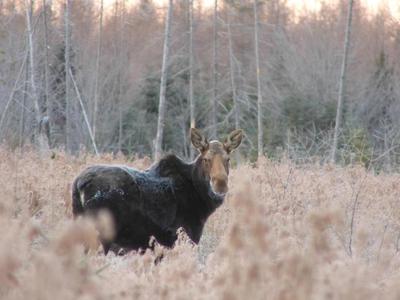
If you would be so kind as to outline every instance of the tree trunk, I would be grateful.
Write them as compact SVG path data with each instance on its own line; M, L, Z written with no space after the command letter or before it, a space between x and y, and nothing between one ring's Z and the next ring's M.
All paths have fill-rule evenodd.
M47 10L47 5L46 0L43 0L42 4L43 6L43 15L44 35L45 56L44 77L45 75L45 97L46 111L47 117L49 114L49 69L48 71L49 63L49 55L48 50L49 46L48 39L48 31Z
M217 100L218 90L217 92L218 84L218 47L217 43L218 39L217 37L218 33L218 0L215 0L214 4L213 25L213 82L213 92L211 106L211 130L210 137L216 139L217 137Z
M99 154L95 140L93 135L88 117L83 102L79 89L73 75L71 68L69 68L67 73L71 79L74 88L80 105L84 118L85 123L87 127L92 144L93 147L96 155L100 155Z
M35 79L35 69L33 37L32 21L33 7L33 0L29 4L27 0L25 0L26 10L26 19L28 35L29 56L30 78L31 88L31 92L34 104L36 127L36 136L40 152L48 150L49 146L47 137L40 127L41 127L42 116L40 107Z
M122 83L122 72L124 64L121 64L118 71L118 78L119 76L118 85L118 114L119 118L118 127L118 152L122 152L123 130L123 121L122 92L123 88ZM124 41L126 41L124 28L125 20L125 0L121 2L120 12L121 10L120 24L119 33L120 31L118 46L119 44L118 54L120 58L120 62L124 62L127 57L124 51L126 48Z
M345 89L346 77L347 65L349 48L351 31L352 17L353 0L349 0L348 9L347 23L346 28L344 46L343 53L343 57L339 82L339 91L336 117L334 135L332 150L331 157L331 161L333 164L336 160L338 143L339 133L341 126L343 106Z
M70 39L69 16L69 0L65 0L64 24L65 26L65 48L64 52L65 66L65 106L66 104L65 111L65 118L66 126L65 124L66 144L66 150L69 151L71 150L71 138L70 134L71 134L70 114L71 104L69 99L70 79L68 74L70 67Z
M189 60L189 94L190 116L190 128L194 128L196 127L195 120L195 106L194 102L193 79L194 74L193 57L193 0L188 0L189 4L188 11L189 9L189 54L188 52ZM191 160L194 156L194 151L193 147L190 147L190 158Z
M163 134L165 125L166 103L166 91L167 79L168 61L170 41L173 4L173 0L169 0L169 4L168 11L166 16L165 25L165 31L163 53L163 57L161 75L160 91L159 102L158 116L157 127L157 131L155 143L154 156L155 160L159 160L162 154L162 150Z
M44 87L45 102L45 106L46 110L45 114L46 118L46 134L48 141L48 143L49 149L52 145L52 139L50 133L51 133L50 124L51 126L50 117L50 112L49 89L49 56L48 29L48 21L47 10L48 6L47 5L46 0L43 0L42 4L43 6L43 14L44 36L45 58L44 74L45 78L44 79L45 89Z
M25 114L26 100L28 92L29 72L28 68L29 67L25 66L25 78L23 96L23 100L21 108L20 117L20 122L19 141L20 153L24 152L23 151L24 140L25 122ZM28 61L28 56L27 54L25 62L27 59Z
M260 71L259 48L259 30L258 7L258 0L254 0L254 43L255 53L256 65L257 87L257 113L258 135L257 143L258 151L258 157L263 156L263 122L262 99L261 82L260 75Z
M230 8L228 12L228 41L229 55L230 75L232 94L234 106L234 111L235 129L239 129L240 127L240 110L237 95L237 90L235 76L235 72L233 46L232 36L231 23L231 12L232 8ZM240 159L239 150L238 148L235 152L235 158L238 164L240 163Z
M239 129L240 127L240 117L238 101L237 96L237 91L235 79L235 69L234 62L233 45L231 27L231 19L230 12L228 12L228 42L229 54L230 76L232 94L234 106L235 129Z
M100 7L99 28L99 34L97 48L96 60L95 75L94 97L93 102L94 103L92 123L92 128L94 139L96 139L96 126L98 110L98 84L99 78L100 64L101 52L102 42L103 20L103 0L101 0L100 3Z

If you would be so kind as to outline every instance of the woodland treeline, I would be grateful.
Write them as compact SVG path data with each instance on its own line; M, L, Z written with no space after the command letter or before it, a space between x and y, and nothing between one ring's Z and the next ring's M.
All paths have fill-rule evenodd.
M338 99L340 95L345 38L349 15L349 1L325 1L317 12L300 13L287 5L285 0L252 1L218 0L215 7L204 8L198 0L171 0L161 7L148 0L141 0L135 5L119 0L105 6L101 1L68 0L62 1L20 1L2 0L0 6L0 142L12 148L33 144L39 147L62 148L73 154L82 150L144 155L154 155L159 124L163 125L161 148L164 152L172 151L184 157L192 155L188 140L189 127L193 124L212 137L222 136L238 126L245 131L246 138L240 152L241 157L253 160L260 154L279 159L284 156L299 161L330 160L334 141ZM388 170L395 170L400 161L400 23L384 5L376 14L368 11L361 0L354 0L344 81L336 159L340 163L359 162ZM166 113L160 123L159 116L160 108ZM162 97L165 105L160 107Z

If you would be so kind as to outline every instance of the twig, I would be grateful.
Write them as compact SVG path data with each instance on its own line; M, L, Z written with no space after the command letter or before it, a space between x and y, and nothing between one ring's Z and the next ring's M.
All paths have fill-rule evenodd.
M382 236L381 242L379 248L377 256L377 262L379 262L381 250L384 242L385 235L387 230L388 224L385 224L384 229Z
M79 90L73 75L73 74L70 67L69 69L69 73L71 80L73 83L77 96L78 99L81 107L85 122L87 126L87 127L93 147L97 156L99 156L99 153L96 144L87 115L86 110L83 103Z
M108 263L106 264L95 271L96 276L97 275L101 275L99 274L101 273L109 267L110 267L110 265L112 264Z

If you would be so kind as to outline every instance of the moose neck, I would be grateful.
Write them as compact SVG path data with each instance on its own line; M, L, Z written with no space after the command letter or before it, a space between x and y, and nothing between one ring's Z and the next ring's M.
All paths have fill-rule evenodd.
M202 160L200 155L191 163L192 170L191 174L194 187L199 195L203 203L210 209L210 213L222 204L224 200L224 196L219 195L213 192L210 183L210 179L204 172L202 166Z
M177 173L179 174L178 178L183 178L188 181L189 181L193 188L198 200L196 202L198 206L194 208L197 212L199 209L198 205L206 209L206 214L211 214L216 208L222 204L224 197L214 193L210 185L210 180L203 170L201 156L198 156L192 163L187 163L174 155L168 155L148 169L149 171L157 176L164 177L174 176L173 174Z

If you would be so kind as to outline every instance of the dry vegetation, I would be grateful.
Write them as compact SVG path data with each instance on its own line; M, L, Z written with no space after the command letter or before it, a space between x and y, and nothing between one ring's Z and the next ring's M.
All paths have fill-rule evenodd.
M262 161L256 166L244 165L232 171L229 194L225 204L210 219L199 247L192 246L183 234L173 250L156 249L156 253L137 254L133 253L120 257L112 255L105 257L100 253L93 225L84 221L72 222L69 185L75 175L87 165L95 163L125 163L140 168L148 167L150 160L127 161L121 157L102 156L98 158L83 154L78 158L70 158L58 152L54 159L40 159L35 153L27 151L23 156L4 150L0 151L0 299L253 299L374 299L378 298L399 299L400 236L399 175L375 175L360 167L345 168L311 165L298 167L289 162ZM155 256L161 251L165 251L165 258L160 264L154 265ZM84 253L84 244L92 249L88 255Z

